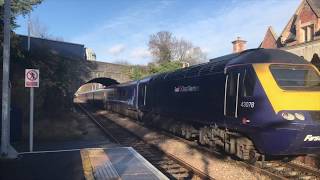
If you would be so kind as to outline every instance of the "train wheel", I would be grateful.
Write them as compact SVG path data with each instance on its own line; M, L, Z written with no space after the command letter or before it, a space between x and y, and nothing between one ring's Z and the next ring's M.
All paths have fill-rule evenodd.
M249 152L249 159L247 161L251 164L255 164L259 158L260 156L259 152L258 154L256 150L252 149L250 149Z
M287 163L290 162L296 158L297 157L292 156L294 157L285 157L282 159L282 163L283 162Z
M186 129L188 130L185 130L185 134L184 137L189 140L191 139L191 134L190 130Z
M202 145L206 144L205 143L204 130L200 130L199 137L199 141L198 142Z

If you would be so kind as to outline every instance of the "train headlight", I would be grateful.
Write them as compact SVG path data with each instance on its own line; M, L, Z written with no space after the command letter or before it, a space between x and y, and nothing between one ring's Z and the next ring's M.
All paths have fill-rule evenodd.
M285 112L284 112L281 114L284 119L289 120L294 120L295 118L295 116L293 114Z
M305 120L305 116L301 113L294 113L295 117L299 120Z

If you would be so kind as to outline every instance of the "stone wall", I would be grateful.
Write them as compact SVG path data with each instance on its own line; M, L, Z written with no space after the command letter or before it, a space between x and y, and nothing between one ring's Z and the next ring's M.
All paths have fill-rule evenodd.
M113 79L120 83L131 81L131 79L129 75L132 68L131 66L116 64L104 62L94 61L87 61L88 66L90 66L91 70L89 76L84 79L84 82L87 82L93 79L102 77L104 78L108 78ZM103 88L104 87L100 84L96 83L91 83L87 84L80 84L76 93L77 94L94 90Z
M119 82L120 83L131 81L130 76L129 78L129 73L131 69L131 66L115 64L111 63L95 61L89 61L94 64L95 64L96 68L92 70L90 79L87 80L90 80L99 77L104 77L113 79Z
M314 41L306 43L300 44L293 46L280 48L283 50L285 50L295 54L299 56L303 56L306 60L311 61L312 58L315 53L318 53L316 54L320 55L320 40L314 40Z

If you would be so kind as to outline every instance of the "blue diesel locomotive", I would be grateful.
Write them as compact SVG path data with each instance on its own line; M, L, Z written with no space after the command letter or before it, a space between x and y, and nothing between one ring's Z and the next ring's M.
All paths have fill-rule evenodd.
M137 81L111 86L96 92L89 92L81 96L96 97L94 101L99 102L100 106L134 118L154 126L165 129L186 138L197 138L200 144L208 145L214 147L218 146L222 148L228 153L235 155L241 159L253 161L258 159L261 155L286 157L320 152L320 75L318 70L304 59L289 52L273 49L251 49L243 52L224 56L210 60L210 62L171 72L154 75Z

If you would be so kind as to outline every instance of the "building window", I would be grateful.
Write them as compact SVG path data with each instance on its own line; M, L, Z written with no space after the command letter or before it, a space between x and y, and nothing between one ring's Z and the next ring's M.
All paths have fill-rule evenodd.
M309 25L302 28L304 37L304 42L309 42L313 40L314 40L314 25L312 24L313 25Z
M315 65L320 71L320 59L317 53L316 52L313 56L312 60L311 61L312 64Z

